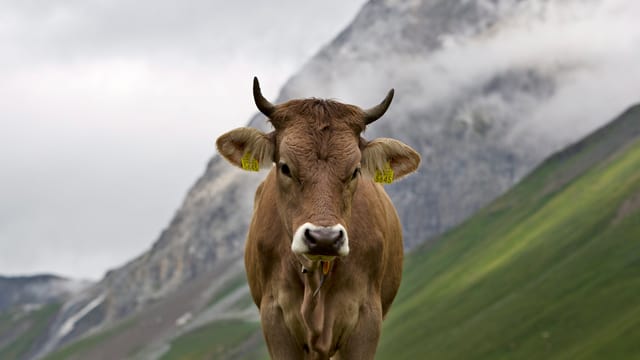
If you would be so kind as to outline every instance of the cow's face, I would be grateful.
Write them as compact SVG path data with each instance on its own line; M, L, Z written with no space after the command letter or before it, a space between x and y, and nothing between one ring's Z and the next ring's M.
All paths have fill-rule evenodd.
M273 132L266 134L252 128L239 128L223 135L217 141L218 150L230 163L247 169L250 164L273 168L277 185L277 204L278 214L289 234L292 252L314 259L349 255L349 232L353 197L362 181L370 181L375 174L391 171L396 180L416 170L421 157L407 145L392 139L379 139L369 142L360 137L365 127L370 113L354 106L326 100L311 99L290 101L264 111L260 104L260 99L256 99L259 108L268 115L275 128ZM390 100L389 96L385 101L385 110Z
M278 187L278 206L280 214L287 228L291 230L292 250L296 253L311 256L346 256L349 252L348 230L352 199L361 175L361 152L359 148L359 135L345 123L347 119L330 117L321 110L327 104L320 100L303 100L314 103L308 105L317 106L322 119L310 119L297 114L276 138L277 149L275 158Z

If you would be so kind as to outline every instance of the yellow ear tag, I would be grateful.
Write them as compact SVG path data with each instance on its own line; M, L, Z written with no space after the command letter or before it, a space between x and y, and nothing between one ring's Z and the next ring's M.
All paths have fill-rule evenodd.
M241 165L244 170L251 171L255 171L255 172L259 171L259 162L254 158L253 157L251 152L246 152L241 159Z
M384 169L382 171L378 170L376 170L374 178L374 181L379 183L390 184L393 182L394 178L394 172L389 162L387 162Z

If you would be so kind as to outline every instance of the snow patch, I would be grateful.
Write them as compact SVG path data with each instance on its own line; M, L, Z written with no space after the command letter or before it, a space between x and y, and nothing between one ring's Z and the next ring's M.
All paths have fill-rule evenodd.
M104 293L90 302L83 308L79 312L68 318L60 328L58 335L61 338L65 336L71 332L74 328L76 323L90 312L102 303L106 297Z
M39 310L40 309L43 307L43 304L37 303L25 303L27 304L23 304L22 307L23 312L28 313Z
M188 312L184 314L177 319L176 318L175 325L178 327L182 327L192 319L192 313L190 312Z

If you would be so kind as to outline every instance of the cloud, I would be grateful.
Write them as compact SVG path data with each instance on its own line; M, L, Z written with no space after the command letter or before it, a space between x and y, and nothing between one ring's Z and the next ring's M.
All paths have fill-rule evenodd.
M215 137L224 131L247 122L254 111L250 93L252 76L259 75L267 92L274 93L291 74L349 21L364 0L341 1L335 0L314 4L288 0L275 4L258 1L108 1L15 1L0 3L0 126L0 136L3 185L0 189L0 273L54 272L79 277L98 278L108 268L114 267L147 249L170 219L186 193L213 154Z
M544 100L523 98L500 105L490 96L476 101L490 103L494 108L509 107L505 112L519 114L514 126L508 135L507 141L517 144L526 152L535 148L548 147L552 150L579 139L617 116L628 107L640 101L640 25L637 20L640 16L640 3L622 0L601 0L603 1L525 2L509 16L485 32L473 37L452 37L445 40L445 46L430 58L402 66L406 74L418 76L420 83L430 85L421 96L414 99L407 99L407 105L423 108L449 101L460 94L461 90L482 84L510 72L531 69L552 81L552 87ZM544 154L550 150L535 151Z
M640 7L640 3L626 0L598 0L583 1L567 0L563 1L528 1L495 7L495 12L504 12L495 23L471 36L466 32L440 34L441 47L427 54L420 54L420 48L409 54L386 51L387 55L364 65L349 63L323 70L332 73L331 81L323 80L328 86L317 90L318 79L311 75L295 84L299 92L317 91L323 96L332 96L360 104L372 104L379 100L391 84L396 87L395 109L401 107L403 113L419 112L450 103L470 89L480 86L511 72L535 70L540 76L552 79L548 99L530 99L529 108L515 101L504 103L513 109L519 107L522 112L512 133L515 142L523 139L530 132L539 132L542 138L549 138L549 144L558 144L576 140L615 117L629 106L640 101ZM408 117L400 117L393 122L414 121ZM485 101L496 104L490 93ZM392 33L408 31L395 29Z

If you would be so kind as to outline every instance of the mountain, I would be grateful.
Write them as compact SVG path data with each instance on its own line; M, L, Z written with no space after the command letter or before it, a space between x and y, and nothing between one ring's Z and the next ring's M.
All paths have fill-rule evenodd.
M41 274L43 275L7 277L5 276L0 276L0 312L8 310L16 306L36 306L60 302L72 294L77 292L91 284L86 281L73 280L49 274Z
M562 45L574 31L562 32L532 42L538 33L549 34L548 24L556 25L556 17L577 7L592 11L598 10L599 1L433 0L373 0L365 4L352 23L287 82L278 96L266 96L277 101L310 96L337 98L366 107L378 103L390 87L396 88L396 96L389 112L367 130L365 137L396 137L421 152L425 161L418 173L387 188L401 216L409 250L455 226L505 192L551 153L584 136L629 103L623 95L598 103L597 111L588 106L587 88L593 90L595 97L608 95L610 81L594 89L580 85L580 81L597 82L604 66L586 57L594 51L574 52L567 56ZM247 302L241 256L244 236L250 217L254 191L264 174L251 174L235 169L215 155L151 250L107 274L103 280L62 304L47 331L46 339L39 348L38 356L79 354L89 358L158 357L185 343L194 350L201 337L229 336L217 351L226 351L230 343L244 344L234 356L241 358L254 348L244 342L257 328L255 308ZM269 128L261 115L254 116L249 125L265 129ZM213 321L222 321L236 330L223 333ZM247 74L247 96L251 96L250 87L252 74ZM248 340L260 343L260 336L251 335ZM574 105L573 99L580 98L580 105ZM610 86L625 88L622 82ZM618 44L604 41L591 44Z
M640 104L628 110L613 122L583 140L552 156L515 187L460 226L443 235L435 244L424 244L408 257L400 293L385 324L378 358L495 359L631 359L640 355L640 237Z
M28 358L34 355L39 343L46 339L45 331L63 302L76 293L89 286L90 282L84 281L72 280L48 274L41 275L10 277L0 276L0 359L11 359Z

